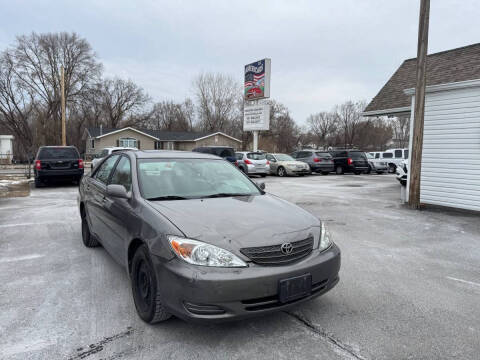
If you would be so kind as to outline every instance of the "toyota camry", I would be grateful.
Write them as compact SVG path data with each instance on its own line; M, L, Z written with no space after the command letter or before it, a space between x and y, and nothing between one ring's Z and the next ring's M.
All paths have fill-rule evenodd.
M111 256L128 271L134 302L139 316L148 323L163 321L174 315L186 320L215 321L238 319L281 310L321 295L333 288L339 282L340 250L333 242L325 224L310 213L295 205L264 191L265 185L255 183L230 163L213 155L191 152L169 151L126 151L108 156L88 175L84 176L80 184L78 200L83 242L87 248L102 245Z

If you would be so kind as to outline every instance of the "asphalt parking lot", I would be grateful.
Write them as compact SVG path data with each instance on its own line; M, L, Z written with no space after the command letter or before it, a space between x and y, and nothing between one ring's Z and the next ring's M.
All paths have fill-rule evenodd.
M76 203L77 187L59 186L32 190L31 197L0 199L0 359L9 359L332 359L478 359L480 351L480 223L478 215L437 210L412 211L399 204L399 185L392 175L318 175L300 178L266 177L267 191L294 202L326 221L336 242L342 250L342 266L339 285L324 296L285 312L246 321L216 325L194 325L175 319L153 326L144 324L136 314L126 273L102 248L88 249L83 246Z

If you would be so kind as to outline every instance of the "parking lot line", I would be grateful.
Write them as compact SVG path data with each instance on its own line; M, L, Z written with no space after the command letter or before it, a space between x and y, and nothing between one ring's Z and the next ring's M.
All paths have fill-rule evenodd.
M451 280L467 284L480 287L480 283L478 283L461 279L456 278L447 276L446 278Z

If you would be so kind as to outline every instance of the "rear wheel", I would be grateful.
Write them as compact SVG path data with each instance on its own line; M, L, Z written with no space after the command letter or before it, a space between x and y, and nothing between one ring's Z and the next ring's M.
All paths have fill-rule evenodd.
M100 245L98 241L94 238L89 229L88 221L87 221L86 217L85 210L82 210L81 215L82 224L81 222L82 229L81 227L82 233L82 240L85 246L90 248L92 247L96 247Z
M383 174L383 171L376 171L378 175L379 174Z
M335 170L337 175L340 175L344 173L343 167L341 166L337 166Z
M260 174L261 177L266 177L266 174Z
M277 170L277 174L279 177L283 177L287 175L286 172L286 171L281 165Z
M131 282L135 306L140 318L146 322L151 324L167 320L172 316L162 305L160 292L157 286L157 279L154 268L151 262L147 246L143 245L137 249L132 261Z

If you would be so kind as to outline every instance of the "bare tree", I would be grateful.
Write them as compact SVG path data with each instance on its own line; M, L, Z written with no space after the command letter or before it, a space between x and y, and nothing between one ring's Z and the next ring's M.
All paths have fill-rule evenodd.
M346 148L354 144L357 133L358 127L362 119L361 113L365 107L365 101L357 102L348 101L338 106L336 106L335 111L337 115L344 142L344 147Z
M158 130L177 131L188 131L192 130L193 123L194 109L193 104L190 99L186 99L183 103L176 103L172 101L162 101L155 104L154 105L149 118L143 125L149 128Z
M314 135L315 141L317 146L322 146L324 147L328 145L326 142L328 136L334 133L337 127L338 115L332 112L322 112L310 115L307 119L307 124L308 122L310 132Z
M199 121L198 126L200 130L207 131L225 131L238 116L238 94L241 93L241 87L234 81L232 77L221 74L216 74L209 73L205 74L201 74L194 80L193 85L195 94L197 101L197 110Z
M145 106L150 100L149 96L144 91L141 87L137 86L133 81L116 78L112 79L105 79L102 84L101 90L102 94L102 104L107 127L116 128L122 125L122 121L128 120L130 124L137 122L141 122L143 119L142 115L138 120L136 117L142 114Z
M12 49L6 50L14 64L13 72L17 82L30 96L37 112L43 112L42 116L37 116L40 121L39 127L44 136L44 143L60 143L61 136L60 95L60 68L63 64L65 71L65 93L67 102L74 101L84 93L90 83L99 77L101 70L101 65L96 61L94 52L88 42L74 33L56 33L40 34L32 33L30 36L18 36L15 45Z
M25 153L33 153L34 138L31 129L32 114L34 109L31 95L22 88L15 79L14 70L15 64L10 54L5 52L0 57L0 125L4 126L14 134L16 140L20 143L22 148Z
M393 117L391 121L391 125L393 129L393 139L397 146L401 148L407 148L409 143L410 129L410 118L407 114L407 116L401 116Z

